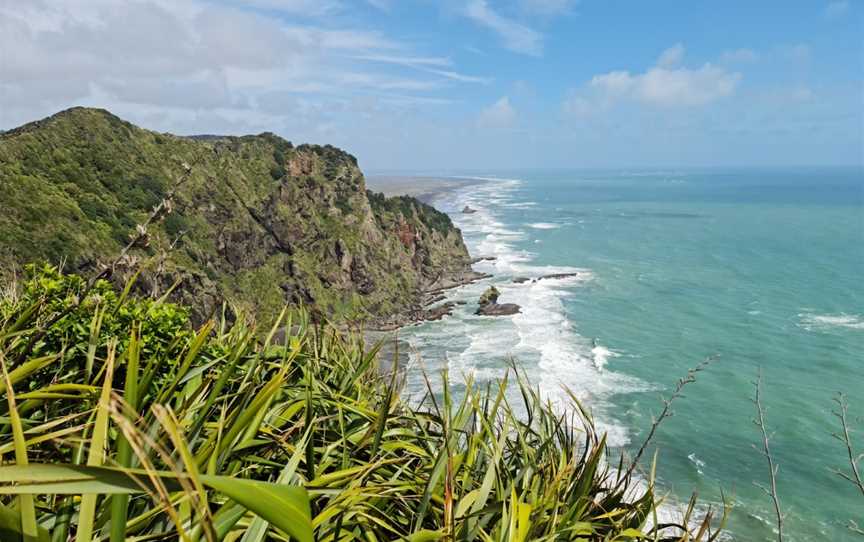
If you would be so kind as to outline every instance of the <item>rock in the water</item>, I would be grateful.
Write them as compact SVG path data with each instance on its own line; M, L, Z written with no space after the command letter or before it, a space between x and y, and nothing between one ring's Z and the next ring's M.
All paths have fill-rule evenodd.
M431 309L427 309L425 317L425 320L430 321L436 321L441 319L445 316L449 316L451 314L456 303L452 302L447 302Z
M500 294L499 290L494 286L489 286L483 293L479 299L479 305L482 307L491 304L496 304Z
M513 279L513 283L518 284L522 284L530 281L531 279L528 277L518 277Z
M484 261L494 261L498 258L494 256L487 256L483 257L476 257L471 260L471 265Z
M496 303L501 294L495 286L490 286L481 296L479 300L479 306L475 313L476 315L489 316L501 316L519 313L521 308L519 305L511 303L500 304Z
M477 210L470 207L470 206L467 205L463 208L462 213L465 214L472 214L477 212Z
M552 279L559 279L575 277L578 277L582 274L578 272L572 272L570 273L558 273L545 275L538 278L537 280Z
M499 303L493 303L478 308L475 314L485 316L501 316L517 314L521 312L521 308L519 305L511 303L497 304Z

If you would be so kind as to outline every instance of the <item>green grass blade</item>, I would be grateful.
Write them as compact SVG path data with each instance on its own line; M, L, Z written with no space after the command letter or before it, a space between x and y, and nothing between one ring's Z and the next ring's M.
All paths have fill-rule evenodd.
M281 472L276 484L288 484L295 475L297 468L305 453L305 447L311 433L311 427L306 432L301 440L297 445L291 458ZM241 542L262 542L269 528L269 522L259 516L254 519L249 528L244 535Z
M15 495L56 494L135 494L151 490L148 475L158 476L170 491L180 491L176 473L160 472L148 472L142 469L123 469L107 467L35 464L27 467L17 465L0 467L0 494ZM309 500L306 490L299 487L222 476L200 475L201 482L208 487L219 492L243 506L301 542L313 542Z
M9 411L9 417L13 435L16 464L22 468L28 468L28 459L23 427L17 409L14 390L6 365L4 356L0 352L0 368L2 368L3 378L6 385L6 392ZM20 522L22 538L26 542L30 542L38 539L38 531L36 518L35 504L31 495L20 495Z
M140 342L138 338L137 326L133 326L127 351L126 377L124 389L124 400L133 411L137 411L138 405L138 376L140 353ZM112 497L111 507L110 542L124 542L125 536L129 499L128 495L120 494ZM122 467L130 467L132 459L132 449L126 437L120 432L117 438L117 444L116 465Z
M104 383L99 400L93 432L89 443L88 466L99 466L104 463L106 447L108 439L108 427L110 416L110 397L113 379L116 343L111 343L108 347L108 354L106 359ZM79 510L79 519L77 537L78 542L90 542L93 538L98 495L91 493L83 493Z
M22 380L29 377L34 373L49 365L60 356L55 355L49 355L36 358L34 358L25 362L9 372L9 381L13 385ZM0 393L3 393L7 387L6 379L0 382Z
M6 507L0 504L0 540L12 542L17 542L23 539L24 535L21 523L21 516L19 512ZM39 542L50 542L50 537L49 532L42 527L38 527L38 532L35 540Z
M287 533L301 542L314 542L308 493L302 488L285 486L270 483L216 476L202 475L202 481L208 486L220 492L258 515L276 527Z

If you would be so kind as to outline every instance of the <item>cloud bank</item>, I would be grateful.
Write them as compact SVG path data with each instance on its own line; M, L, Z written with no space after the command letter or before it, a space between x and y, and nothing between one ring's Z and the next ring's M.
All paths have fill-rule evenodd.
M628 71L614 71L593 76L585 85L572 91L564 103L563 108L566 113L581 116L605 111L621 103L633 103L651 107L672 108L703 106L734 94L742 78L740 73L727 71L724 67L706 63L697 68L688 68L680 65L684 58L685 50L683 45L678 44L662 52L654 66L641 73L632 73Z

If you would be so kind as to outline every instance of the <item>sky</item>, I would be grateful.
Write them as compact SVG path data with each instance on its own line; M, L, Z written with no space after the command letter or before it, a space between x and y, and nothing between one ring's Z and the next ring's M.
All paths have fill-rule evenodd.
M581 0L0 0L0 129L8 129L75 105L102 107L145 128L181 134L242 134L272 131L293 142L330 143L355 154L366 171L445 171L522 168L855 165L864 164L864 0L726 0L721 2Z

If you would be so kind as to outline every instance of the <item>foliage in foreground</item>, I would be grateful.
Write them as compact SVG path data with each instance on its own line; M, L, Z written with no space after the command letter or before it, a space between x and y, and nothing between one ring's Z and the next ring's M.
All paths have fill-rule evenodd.
M715 540L707 517L689 533L682 526L656 525L654 486L637 483L624 468L610 469L605 462L605 438L595 432L589 415L575 403L569 415L557 414L518 374L514 380L524 404L513 406L505 393L507 381L483 388L470 383L457 401L447 387L413 407L399 397L397 375L380 373L375 347L367 351L359 336L343 336L329 326L311 326L302 314L278 320L262 341L251 326L208 323L193 332L183 308L115 293L107 283L88 284L48 267L36 270L17 292L0 301L0 350L3 362L0 487L0 540L185 540L190 541L337 540Z

